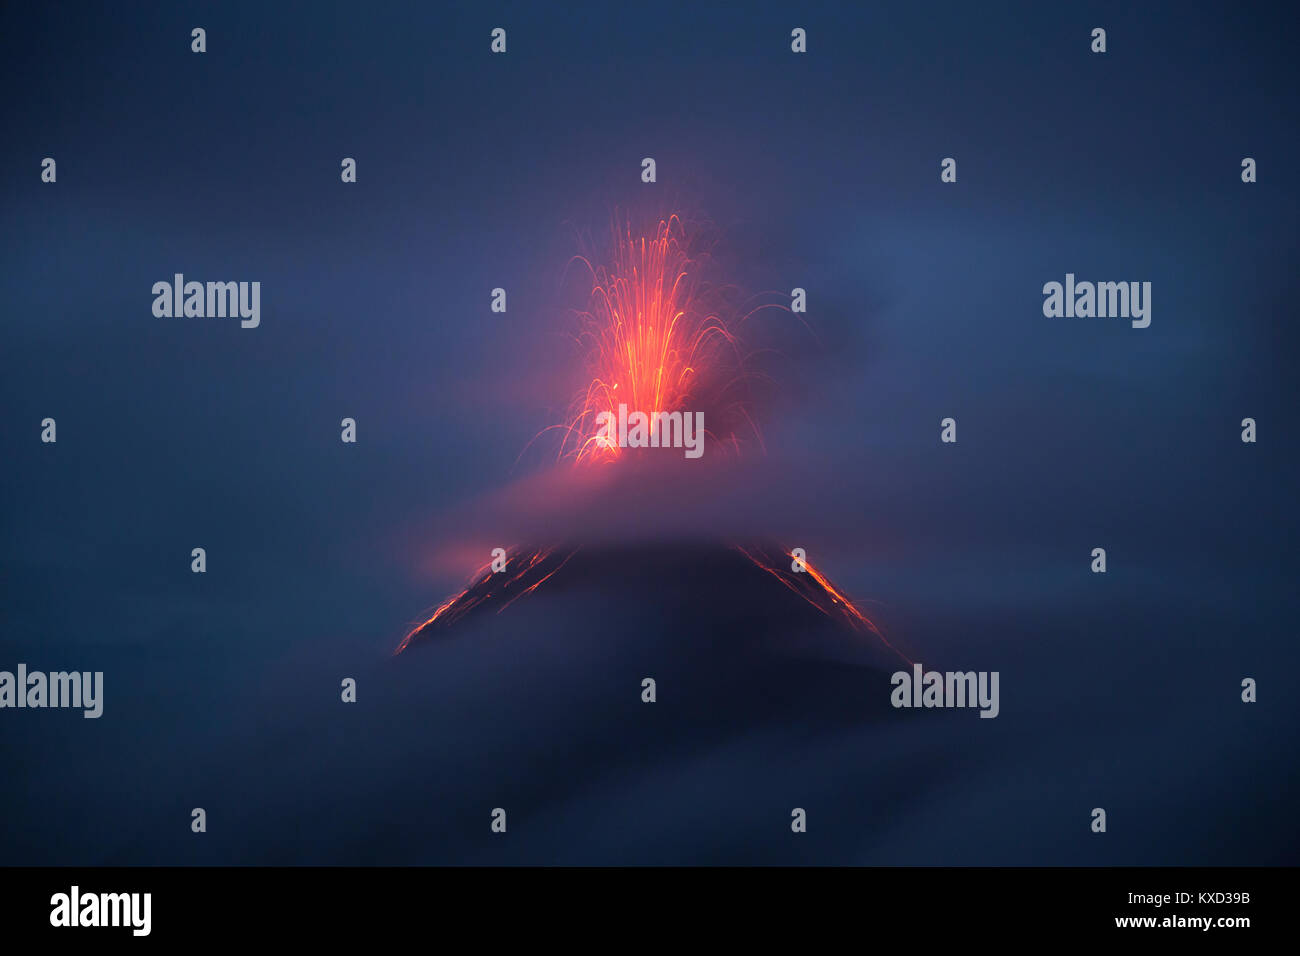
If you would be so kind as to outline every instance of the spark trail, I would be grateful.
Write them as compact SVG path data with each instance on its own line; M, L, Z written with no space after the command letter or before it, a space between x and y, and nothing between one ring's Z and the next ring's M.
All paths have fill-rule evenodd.
M693 248L693 240L682 220L674 214L643 235L635 235L627 222L615 221L609 264L596 265L589 256L574 257L590 273L591 289L587 307L578 314L578 341L586 361L588 382L577 394L563 423L543 430L560 432L557 462L577 469L616 463L630 454L597 425L603 412L617 418L619 405L649 414L707 408L716 427L706 432L706 440L738 452L741 446L737 432L747 428L763 443L741 396L748 373L740 339L725 319L725 298L703 280L708 255ZM464 589L438 606L428 618L409 628L395 654L450 628L472 613L493 609L499 614L521 597L533 592L568 564L578 547L517 547L508 554L505 572L493 573L490 563L479 569ZM871 634L906 661L878 629L825 575L805 563L806 573L788 572L790 554L764 545L731 546L827 616L858 632Z
M558 459L580 464L614 461L627 452L599 430L596 422L603 412L617 418L620 404L649 415L708 406L714 420L722 418L713 440L739 444L732 422L748 418L743 403L732 394L743 381L743 359L738 340L722 316L723 302L718 289L704 282L707 254L692 248L692 239L682 221L675 215L661 221L650 234L635 236L627 222L614 222L611 263L597 266L588 256L574 257L591 275L589 306L579 314L578 342L584 353L590 380L574 400L565 424L553 427L562 431Z

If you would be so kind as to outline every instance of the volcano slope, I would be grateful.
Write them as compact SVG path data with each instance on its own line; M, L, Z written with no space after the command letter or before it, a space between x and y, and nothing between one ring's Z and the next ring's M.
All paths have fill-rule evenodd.
M901 662L911 663L860 609L826 577L803 558L765 543L718 547L690 545L585 549L572 545L549 548L517 548L497 565L485 565L464 589L438 606L427 619L411 628L396 650L397 654L445 634L466 618L493 612L499 614L559 576L561 582L548 587L572 589L586 585L633 588L639 592L634 605L660 600L680 608L686 597L701 610L741 606L748 595L766 605L773 580L829 618L851 630L872 636L867 645L886 649ZM772 580L759 580L753 571L763 571Z
M545 583L521 597L533 579L478 601L450 624L439 621L394 657L395 638L371 657L358 656L354 641L317 639L258 678L275 692L241 708L193 771L208 808L220 808L224 839L198 845L142 821L106 858L106 862L298 865L631 864L851 863L864 861L951 761L915 733L938 719L891 708L889 674L905 666L875 637L823 612L735 548L710 543L579 549ZM339 703L340 674L356 680L357 704ZM808 833L791 832L793 809L808 811ZM165 812L168 791L160 791L141 819ZM492 832L491 813L499 807L507 813L507 833ZM646 702L646 679L654 680L655 702Z
M490 808L504 807L525 834L506 846L493 842L487 826L458 829L421 853L419 840L403 843L402 860L566 862L749 862L850 861L854 839L837 845L827 837L788 844L790 813L843 787L858 791L850 802L863 813L855 828L863 832L888 819L898 784L856 783L868 772L904 760L914 783L916 755L878 747L870 760L849 768L833 756L860 734L886 734L899 717L889 704L889 673L908 665L879 638L830 604L809 572L795 573L781 550L685 543L515 552L505 572L476 579L437 619L415 628L391 664L405 704L391 703L458 740L394 799L404 804L420 792L431 803L477 819ZM714 814L737 814L736 825L717 825ZM647 701L646 679L654 681L654 703ZM765 819L757 839L751 816Z

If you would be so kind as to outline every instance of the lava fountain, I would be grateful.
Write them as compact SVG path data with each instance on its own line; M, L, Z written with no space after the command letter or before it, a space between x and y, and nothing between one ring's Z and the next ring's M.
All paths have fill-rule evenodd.
M587 306L576 314L575 340L585 363L584 384L575 394L564 420L543 430L528 445L558 435L555 466L565 470L630 466L629 459L648 452L616 439L607 424L629 408L644 413L653 433L669 414L699 411L709 419L703 438L711 449L738 457L752 444L762 451L763 439L749 411L747 385L763 375L753 368L739 333L746 321L766 305L747 312L732 306L731 287L708 282L712 256L681 218L675 214L638 234L627 220L615 220L608 256L600 262L595 255L576 255L572 261L591 278ZM562 572L583 545L517 547L480 568L466 586L409 629L394 653L399 654L454 627L465 618L491 610L500 613ZM854 631L870 634L898 657L907 660L859 608L800 554L765 543L733 544L729 546L827 616Z

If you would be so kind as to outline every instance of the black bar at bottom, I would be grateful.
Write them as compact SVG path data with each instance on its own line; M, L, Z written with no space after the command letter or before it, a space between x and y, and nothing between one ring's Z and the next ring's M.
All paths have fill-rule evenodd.
M1080 868L1074 869L910 868L868 869L703 868L591 869L563 868L12 868L0 870L0 920L7 941L28 936L93 944L113 937L183 943L291 941L296 945L378 940L465 932L495 942L514 937L533 943L594 937L668 943L709 930L740 938L846 929L864 941L883 928L916 933L917 943L949 938L992 941L1060 937L1245 940L1258 931L1276 934L1284 929L1295 870L1275 868Z

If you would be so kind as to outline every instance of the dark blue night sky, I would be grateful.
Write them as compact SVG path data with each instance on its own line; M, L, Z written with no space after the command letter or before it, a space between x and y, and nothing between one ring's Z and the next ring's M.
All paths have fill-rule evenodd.
M1281 4L7 4L0 13L0 669L103 670L105 712L0 710L0 863L1293 864L1298 862L1296 413L1300 412L1295 10ZM565 263L617 208L640 216L680 210L717 226L718 261L739 289L808 291L812 336L791 336L763 435L774 471L794 470L805 492L764 507L774 533L793 536L927 666L1001 672L1001 714L890 711L884 674L775 597L725 592L722 608L698 606L688 580L637 604L636 587L619 577L541 591L464 633L393 659L406 625L464 582L429 557L482 493L518 480L520 451L570 397ZM1043 317L1041 288L1074 272L1080 279L1151 281L1153 323ZM151 285L178 272L195 279L261 281L261 323L154 316ZM641 704L639 682L659 674L660 701ZM489 810L510 810L510 832L489 833ZM807 807L809 832L791 834L790 807ZM508 29L508 54L489 54L490 30ZM509 312L489 311L489 290L509 288ZM808 30L808 54L790 53L790 29ZM339 680L358 680L358 703L339 702ZM208 53L190 53L190 28L206 28ZM939 419L953 416L957 445L939 443ZM208 833L190 833L190 809L208 810ZM1088 51L1093 26L1109 34L1106 55ZM360 441L343 445L339 421L355 417ZM640 159L657 159L658 183L640 182ZM1093 547L1106 547L1106 575L1088 571ZM1259 702L1240 702L1240 680L1258 680ZM40 442L40 420L57 419L58 443ZM359 182L344 185L341 157L356 157ZM1088 830L1092 807L1106 807L1105 835ZM206 548L208 571L190 573L190 549ZM939 163L958 159L958 183L942 184ZM1257 159L1259 182L1244 184L1240 160ZM1240 441L1241 419L1259 423L1256 444ZM40 180L41 159L58 162L53 185Z

